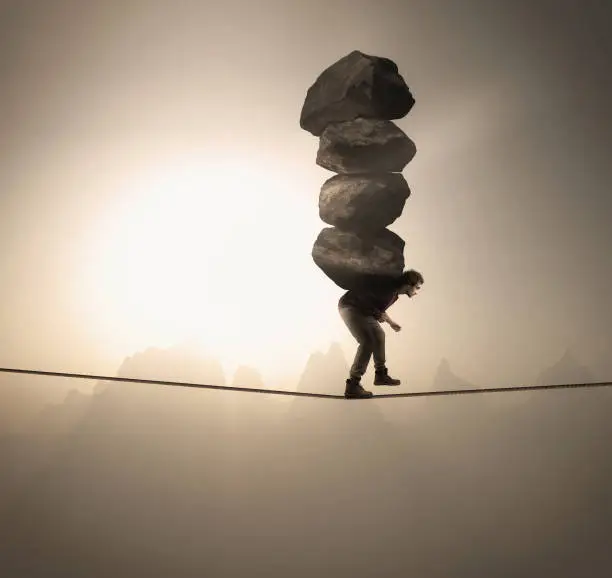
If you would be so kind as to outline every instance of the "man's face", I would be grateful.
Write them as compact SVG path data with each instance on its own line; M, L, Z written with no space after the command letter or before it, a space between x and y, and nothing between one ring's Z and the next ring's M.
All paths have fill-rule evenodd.
M409 296L410 297L414 297L418 292L420 290L422 285L419 282L415 285L409 284L405 285L402 292Z

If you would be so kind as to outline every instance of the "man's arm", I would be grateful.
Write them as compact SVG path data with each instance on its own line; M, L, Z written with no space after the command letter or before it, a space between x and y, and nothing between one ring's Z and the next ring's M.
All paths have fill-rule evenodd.
M381 310L377 308L374 308L374 315L375 319L382 323L386 322L392 324L393 324L393 322L387 314L386 311Z
M392 320L386 313L387 312L382 312L379 320L382 324L382 322L387 322L395 331L399 331L401 328L401 326Z
M365 302L376 320L382 323L386 322L393 326L397 326L389 317L386 312L386 308L397 300L397 295L395 293L377 293L372 291L362 293Z
M381 322L386 322L390 324L391 325L397 325L388 315L385 311L381 312L379 320Z

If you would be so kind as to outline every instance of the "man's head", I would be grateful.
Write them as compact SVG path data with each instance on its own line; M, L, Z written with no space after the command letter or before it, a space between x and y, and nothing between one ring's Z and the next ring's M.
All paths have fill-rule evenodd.
M407 270L401 276L399 282L400 283L398 292L401 294L405 294L411 297L415 296L420 289L424 282L422 274L414 270Z

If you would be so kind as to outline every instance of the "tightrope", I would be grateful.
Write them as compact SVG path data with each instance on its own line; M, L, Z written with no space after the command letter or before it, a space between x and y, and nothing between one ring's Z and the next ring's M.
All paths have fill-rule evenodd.
M303 397L345 399L344 394L340 395L286 390L275 390L263 388L251 388L232 386L224 386L185 382L93 375L12 368L0 368L0 373L10 373L92 380L136 383L167 386L234 391ZM516 386L489 388L478 388L454 390L439 390L384 394L376 394L372 398L409 397L424 397L469 394L492 393L502 393L522 391L550 390L557 389L596 388L612 386L612 382L597 382L595 383L583 383L540 385Z

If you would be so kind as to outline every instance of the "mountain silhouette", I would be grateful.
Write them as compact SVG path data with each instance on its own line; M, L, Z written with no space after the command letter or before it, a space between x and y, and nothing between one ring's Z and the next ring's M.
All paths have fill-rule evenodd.
M242 365L236 369L231 385L234 387L243 387L259 389L265 387L261 374L257 369L248 366Z
M286 575L278 560L300 560L298 576L321 575L322 567L358 577L372 555L379 556L379 576L401 576L407 567L431 569L443 549L445 563L434 575L440 578L461 574L493 573L501 557L512 554L524 560L525 575L540 560L562 555L560 545L572 543L585 559L609 551L603 520L610 520L605 505L612 479L607 440L612 436L609 420L611 396L576 397L573 390L544 396L511 411L493 411L482 402L487 395L475 394L414 399L352 400L295 397L287 406L271 403L269 394L112 383L98 389L86 408L78 396L68 396L65 409L74 428L44 427L64 433L54 455L13 490L0 508L0 566L9 575L41 578L60 568L66 576L88 576L95 567L96 576L203 576L249 575L254 567L270 576ZM122 364L122 373L161 371L164 377L179 380L212 378L219 365L211 358L196 359L178 348L170 350L148 349ZM325 354L312 355L303 372L320 380L346 363L332 346ZM0 459L16 459L29 440L0 439ZM464 554L476 542L494 558L475 562ZM239 419L229 419L228 406L239 407ZM453 371L446 362L438 372L446 379ZM585 540L574 543L576 521ZM44 419L60 421L60 407Z
M595 377L591 371L577 359L577 357L568 347L559 360L549 367L544 370L536 377L536 385L549 385L569 383L591 383L596 381Z
M221 363L216 359L204 354L188 344L179 344L166 349L153 347L137 353L125 359L117 373L117 377L123 377L169 381L195 382L216 385L225 385L226 380Z
M56 404L61 403L68 392L74 388L74 381L69 379L56 377L52 379L45 377L30 375L24 375L0 373L0 434L15 433L27 431L36 421L40 412L49 404Z
M439 364L433 379L432 390L438 391L443 390L466 389L471 389L476 388L476 386L461 378L454 373L451 369L449 359L443 358Z
M318 351L310 355L296 387L298 391L332 394L338 395L344 393L345 384L349 371L349 366L340 345L336 342L333 342L326 353Z
M383 524L395 507L392 500L404 477L393 470L403 449L396 432L373 403L360 405L340 400L295 399L291 409L271 403L266 394L204 390L111 382L98 390L78 424L64 435L60 450L12 494L11 506L3 511L5 519L13 522L0 528L0 536L19 560L30 560L42 572L50 555L84 571L94 557L98 567L115 570L122 551L129 551L127 565L139 563L140 574L146 570L158 576L164 562L157 556L153 562L143 553L172 539L171 529L184 528L185 536L206 536L206 540L181 540L183 555L200 560L216 559L227 546L228 537L237 531L250 539L237 545L243 556L253 556L260 546L258 527L264 523L280 533L290 517L312 532L319 522L318 512L333 504L341 487L345 500L376 500L376 507L369 516L371 523ZM125 360L118 372L120 376L205 381L220 369L214 359L197 359L176 347L169 350L150 348ZM105 544L102 549L79 547L84 535L95 535ZM334 367L344 362L338 347L332 347L324 358ZM326 375L317 355L310 358L320 376ZM241 419L230 419L228 410L230 398ZM61 419L61 412L50 412L45 420ZM301 542L288 545L301 551ZM254 370L240 370L255 377ZM77 401L71 397L65 409ZM342 528L342 517L334 523Z

